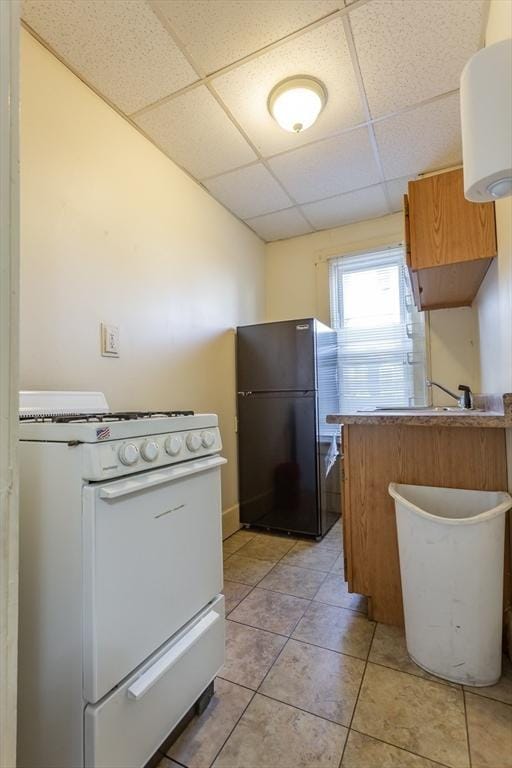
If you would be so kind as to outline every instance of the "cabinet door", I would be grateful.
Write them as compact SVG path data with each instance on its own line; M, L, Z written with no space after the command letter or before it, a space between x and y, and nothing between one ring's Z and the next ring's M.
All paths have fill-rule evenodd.
M496 239L494 215L494 203L477 204L469 202L464 198L462 168L409 182L408 189L411 259L411 268L416 270L450 264L491 258L496 255Z

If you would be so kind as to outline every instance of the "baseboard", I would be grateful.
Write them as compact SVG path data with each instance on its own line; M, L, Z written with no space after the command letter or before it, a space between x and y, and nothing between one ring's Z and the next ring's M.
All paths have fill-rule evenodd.
M239 511L239 505L237 504L223 511L222 516L222 534L223 540L235 533L240 528Z

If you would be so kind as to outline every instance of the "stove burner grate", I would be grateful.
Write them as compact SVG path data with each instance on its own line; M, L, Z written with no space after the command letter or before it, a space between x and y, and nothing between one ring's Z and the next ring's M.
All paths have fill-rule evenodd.
M42 423L66 423L115 422L173 417L194 415L194 411L190 410L183 410L179 411L132 411L108 413L89 414L45 415L36 416L32 415L25 415L19 417L21 421L30 421Z

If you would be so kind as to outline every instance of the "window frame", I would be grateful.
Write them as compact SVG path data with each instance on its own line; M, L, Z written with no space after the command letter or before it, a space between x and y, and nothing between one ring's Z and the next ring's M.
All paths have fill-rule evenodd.
M345 274L396 265L399 267L399 283L400 323L389 326L391 334L395 334L398 342L402 333L401 349L385 351L377 348L372 352L358 352L353 350L347 353L343 353L343 343L338 343L338 367L340 407L342 411L353 410L356 405L348 406L344 402L344 380L346 375L347 359L353 359L353 374L357 369L358 358L364 365L364 359L368 358L367 367L370 377L372 365L385 365L387 360L395 369L401 358L403 366L409 366L408 387L400 392L386 395L389 399L388 403L379 402L379 396L369 389L367 397L361 396L360 408L371 408L379 405L393 407L415 406L420 407L427 404L427 392L425 384L429 366L428 322L426 314L417 311L414 303L409 276L407 272L404 245L399 244L331 257L329 261L329 281L331 325L338 335L353 336L355 344L367 329L370 336L373 329L377 335L379 326L357 329L343 326L343 287L340 282ZM412 349L407 351L405 342L406 337L410 338ZM378 259L380 254L382 258L378 265L368 264L373 259ZM354 401L354 393L349 389L347 401ZM376 357L380 356L380 362L371 360L372 355ZM387 326L382 326L384 333ZM376 374L375 383L379 380Z

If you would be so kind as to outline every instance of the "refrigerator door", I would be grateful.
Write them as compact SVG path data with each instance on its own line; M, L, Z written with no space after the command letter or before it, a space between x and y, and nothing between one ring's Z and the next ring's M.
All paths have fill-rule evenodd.
M238 327L237 332L237 370L238 392L292 391L297 390L307 391L316 389L314 346L315 321L311 318L297 320Z
M313 393L290 393L247 394L238 398L239 442L240 516L241 523L287 531L320 536L317 483L317 462L315 432L316 400Z

